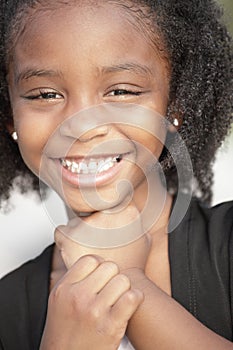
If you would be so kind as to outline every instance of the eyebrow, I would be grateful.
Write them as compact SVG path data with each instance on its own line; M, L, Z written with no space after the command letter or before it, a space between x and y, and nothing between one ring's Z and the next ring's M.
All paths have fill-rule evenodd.
M148 66L141 64L133 62L128 62L130 63L122 63L115 65L107 67L102 67L102 71L105 73L119 72L123 71L127 71L132 72L138 74L146 74L153 75L152 72Z
M20 72L16 72L15 77L15 83L17 84L22 80L27 80L34 77L61 77L62 75L63 74L59 71L42 69L37 69L27 68Z
M127 63L122 63L110 66L103 66L101 69L101 73L105 73L105 74L124 71L127 71L142 75L148 74L153 76L152 72L148 66L142 64L131 62ZM39 69L31 68L25 68L24 70L20 72L16 72L15 77L15 82L17 85L20 81L24 80L27 80L34 77L61 77L63 76L62 72L54 70Z

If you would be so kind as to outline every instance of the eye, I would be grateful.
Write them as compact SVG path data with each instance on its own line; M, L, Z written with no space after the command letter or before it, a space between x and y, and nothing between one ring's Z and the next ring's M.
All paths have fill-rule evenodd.
M124 89L116 89L111 91L106 95L109 96L125 96L129 95L138 96L142 94L142 92L140 91L136 91Z
M55 91L51 90L38 89L40 90L38 91L32 92L32 93L25 96L23 97L30 100L48 100L46 101L54 100L63 99L63 96L59 93Z

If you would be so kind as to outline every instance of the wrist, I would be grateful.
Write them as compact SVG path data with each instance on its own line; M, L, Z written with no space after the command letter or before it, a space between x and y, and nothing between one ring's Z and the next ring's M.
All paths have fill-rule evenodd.
M133 268L128 268L121 270L121 273L127 275L129 277L136 279L140 279L146 277L145 274L144 270L141 268L135 267L131 267Z
M131 268L121 271L121 273L125 275L129 278L129 279L131 283L131 287L133 288L142 289L140 290L144 289L145 285L147 285L149 280L148 279L143 270L144 269L136 268Z

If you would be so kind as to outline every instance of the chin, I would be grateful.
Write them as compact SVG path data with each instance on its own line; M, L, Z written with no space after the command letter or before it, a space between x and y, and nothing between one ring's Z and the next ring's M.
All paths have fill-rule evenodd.
M69 209L78 215L78 213L89 214L87 213L92 213L100 211L111 211L120 210L127 206L127 205L132 199L131 191L127 191L121 191L120 194L115 192L114 194L110 192L106 195L99 192L87 192L77 195L76 198L73 194L72 198L66 198L65 202Z

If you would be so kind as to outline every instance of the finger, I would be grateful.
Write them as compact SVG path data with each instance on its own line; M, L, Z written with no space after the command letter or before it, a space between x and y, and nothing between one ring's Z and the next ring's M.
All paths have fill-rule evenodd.
M114 263L110 261L103 261L95 270L95 271L88 276L83 281L84 284L85 282L85 286L88 290L92 290L93 293L99 293L102 289L106 287L106 286L119 272L118 266Z
M112 317L116 320L120 320L120 322L128 322L139 306L143 301L144 297L143 293L140 290L136 289L130 289L120 297L118 301L116 302L112 308L111 313Z
M107 305L111 307L117 302L122 295L130 289L130 281L128 277L122 274L118 274L112 278L101 291L98 296L98 301L100 305Z
M104 260L100 257L95 255L85 255L80 258L66 273L62 279L62 281L71 284L76 283L86 278L95 271L98 267L103 261Z

